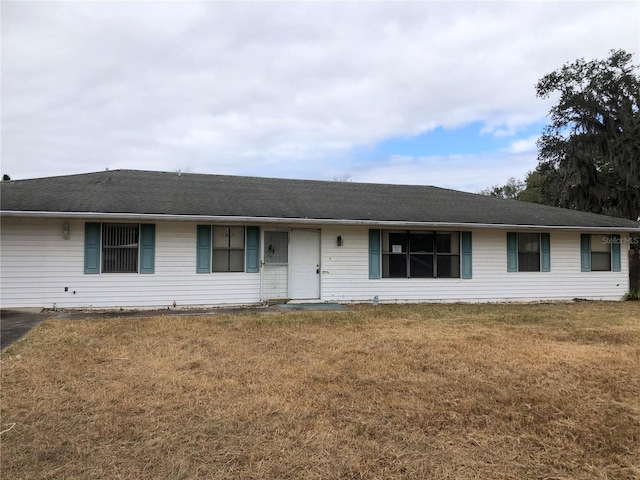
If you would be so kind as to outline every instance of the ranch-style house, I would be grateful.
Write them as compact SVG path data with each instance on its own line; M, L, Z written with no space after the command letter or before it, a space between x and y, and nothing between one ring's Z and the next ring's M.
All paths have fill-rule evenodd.
M322 302L482 302L588 299L620 300L629 290L629 249L633 234L640 233L640 222L433 187L302 180L125 170L115 170L84 174L1 182L0 298L3 308L22 307L69 308L160 308L259 304L271 300Z

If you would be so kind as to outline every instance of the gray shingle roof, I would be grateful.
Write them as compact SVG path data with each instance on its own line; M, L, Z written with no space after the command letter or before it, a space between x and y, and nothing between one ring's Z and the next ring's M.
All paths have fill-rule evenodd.
M214 216L267 217L294 219L315 219L472 224L623 228L640 229L640 223L628 220L523 202L502 199L435 187L266 178L125 170L113 170L94 173L1 182L1 208L2 212L19 211L42 212L91 212L98 213Z

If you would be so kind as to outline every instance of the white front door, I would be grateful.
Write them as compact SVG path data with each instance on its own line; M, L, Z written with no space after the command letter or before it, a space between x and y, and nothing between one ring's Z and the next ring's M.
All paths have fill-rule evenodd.
M292 230L291 233L289 251L289 298L298 300L307 299L320 299L320 232L316 230Z

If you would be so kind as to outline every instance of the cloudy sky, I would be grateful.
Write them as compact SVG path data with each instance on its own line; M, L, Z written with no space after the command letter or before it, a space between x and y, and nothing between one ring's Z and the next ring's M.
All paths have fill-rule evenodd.
M476 2L238 2L1 2L2 69L1 168L14 179L89 172L110 169L135 169L318 179L346 177L359 182L426 184L471 191L524 175L537 165L535 144L553 100L536 99L535 84L540 77L577 58L605 58L610 50L622 48L636 55L635 62L640 64L640 1Z

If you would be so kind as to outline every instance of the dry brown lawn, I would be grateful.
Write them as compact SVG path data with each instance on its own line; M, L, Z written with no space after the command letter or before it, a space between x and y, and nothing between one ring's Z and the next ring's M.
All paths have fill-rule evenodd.
M2 434L2 479L423 479L640 479L640 304L632 303L580 302L571 304L359 306L348 312L258 313L208 316L66 320L49 320L2 354L2 430L15 426Z

